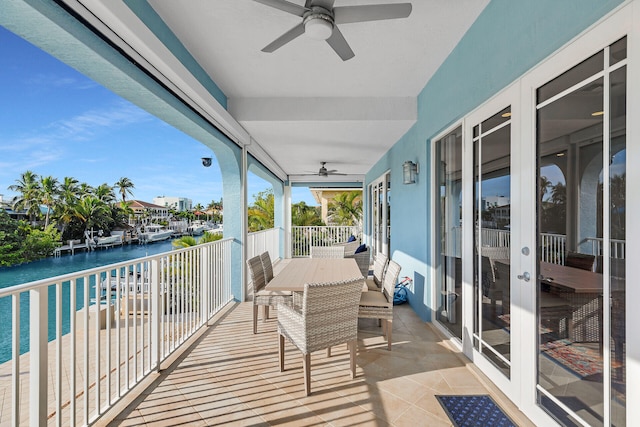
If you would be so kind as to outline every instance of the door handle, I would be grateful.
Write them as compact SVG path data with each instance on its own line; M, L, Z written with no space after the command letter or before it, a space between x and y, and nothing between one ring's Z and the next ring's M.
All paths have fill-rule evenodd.
M521 275L519 275L516 277L520 280L524 280L525 282L529 282L530 280L530 274L529 272L525 272Z

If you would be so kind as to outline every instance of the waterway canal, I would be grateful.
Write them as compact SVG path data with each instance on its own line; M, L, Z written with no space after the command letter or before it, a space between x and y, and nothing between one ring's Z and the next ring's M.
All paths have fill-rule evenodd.
M55 258L49 258L22 265L11 267L0 268L0 288L4 288L71 273L165 252L172 251L171 240L145 245L127 245L88 252L77 252L73 255L68 254ZM11 359L11 343L12 305L10 297L0 298L0 364ZM28 351L29 337L29 314L28 293L23 293L21 299L21 337L21 353ZM55 295L52 286L49 290L49 340L55 339ZM68 308L63 308L63 333L67 333L69 329L69 321ZM78 308L82 307L84 290L82 286L78 286L77 291ZM66 284L63 288L63 295L68 296L70 286ZM91 283L91 287L96 285Z

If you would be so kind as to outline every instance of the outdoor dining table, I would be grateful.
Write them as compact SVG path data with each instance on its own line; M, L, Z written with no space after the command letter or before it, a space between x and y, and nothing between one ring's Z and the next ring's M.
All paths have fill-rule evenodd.
M573 308L573 335L572 340L579 342L600 342L602 338L601 332L602 314L603 275L600 273L562 265L544 262L540 262L540 274L538 278L542 286L547 286L567 301ZM611 291L624 290L624 280L611 277ZM498 258L497 262L509 265L511 260Z
M290 260L286 266L266 285L266 290L273 291L282 291L303 292L305 283L321 283L341 281L355 278L363 276L354 258L333 259L329 258L295 258Z

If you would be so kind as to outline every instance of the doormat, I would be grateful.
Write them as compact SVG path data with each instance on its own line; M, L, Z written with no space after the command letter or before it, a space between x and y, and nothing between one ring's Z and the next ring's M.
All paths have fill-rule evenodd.
M516 425L501 409L489 395L451 395L447 396L436 396L455 427L484 427L488 426L497 427L516 427Z

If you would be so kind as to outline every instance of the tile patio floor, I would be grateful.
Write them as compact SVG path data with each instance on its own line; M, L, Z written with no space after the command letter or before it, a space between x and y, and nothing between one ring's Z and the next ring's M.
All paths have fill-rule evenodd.
M150 376L147 387L140 394L127 396L99 421L96 425L129 426L200 426L239 425L264 426L277 425L306 426L451 426L450 422L435 396L439 394L490 394L513 420L523 427L533 425L480 373L462 356L450 347L432 325L423 323L407 304L394 308L393 337L393 350L389 353L376 320L360 319L356 379L350 380L347 345L332 348L332 357L327 359L325 350L312 354L311 375L311 396L304 397L301 354L287 342L285 372L279 373L275 310L266 323L259 322L257 335L252 334L251 303L240 303L233 306L201 334L185 352L161 372Z

